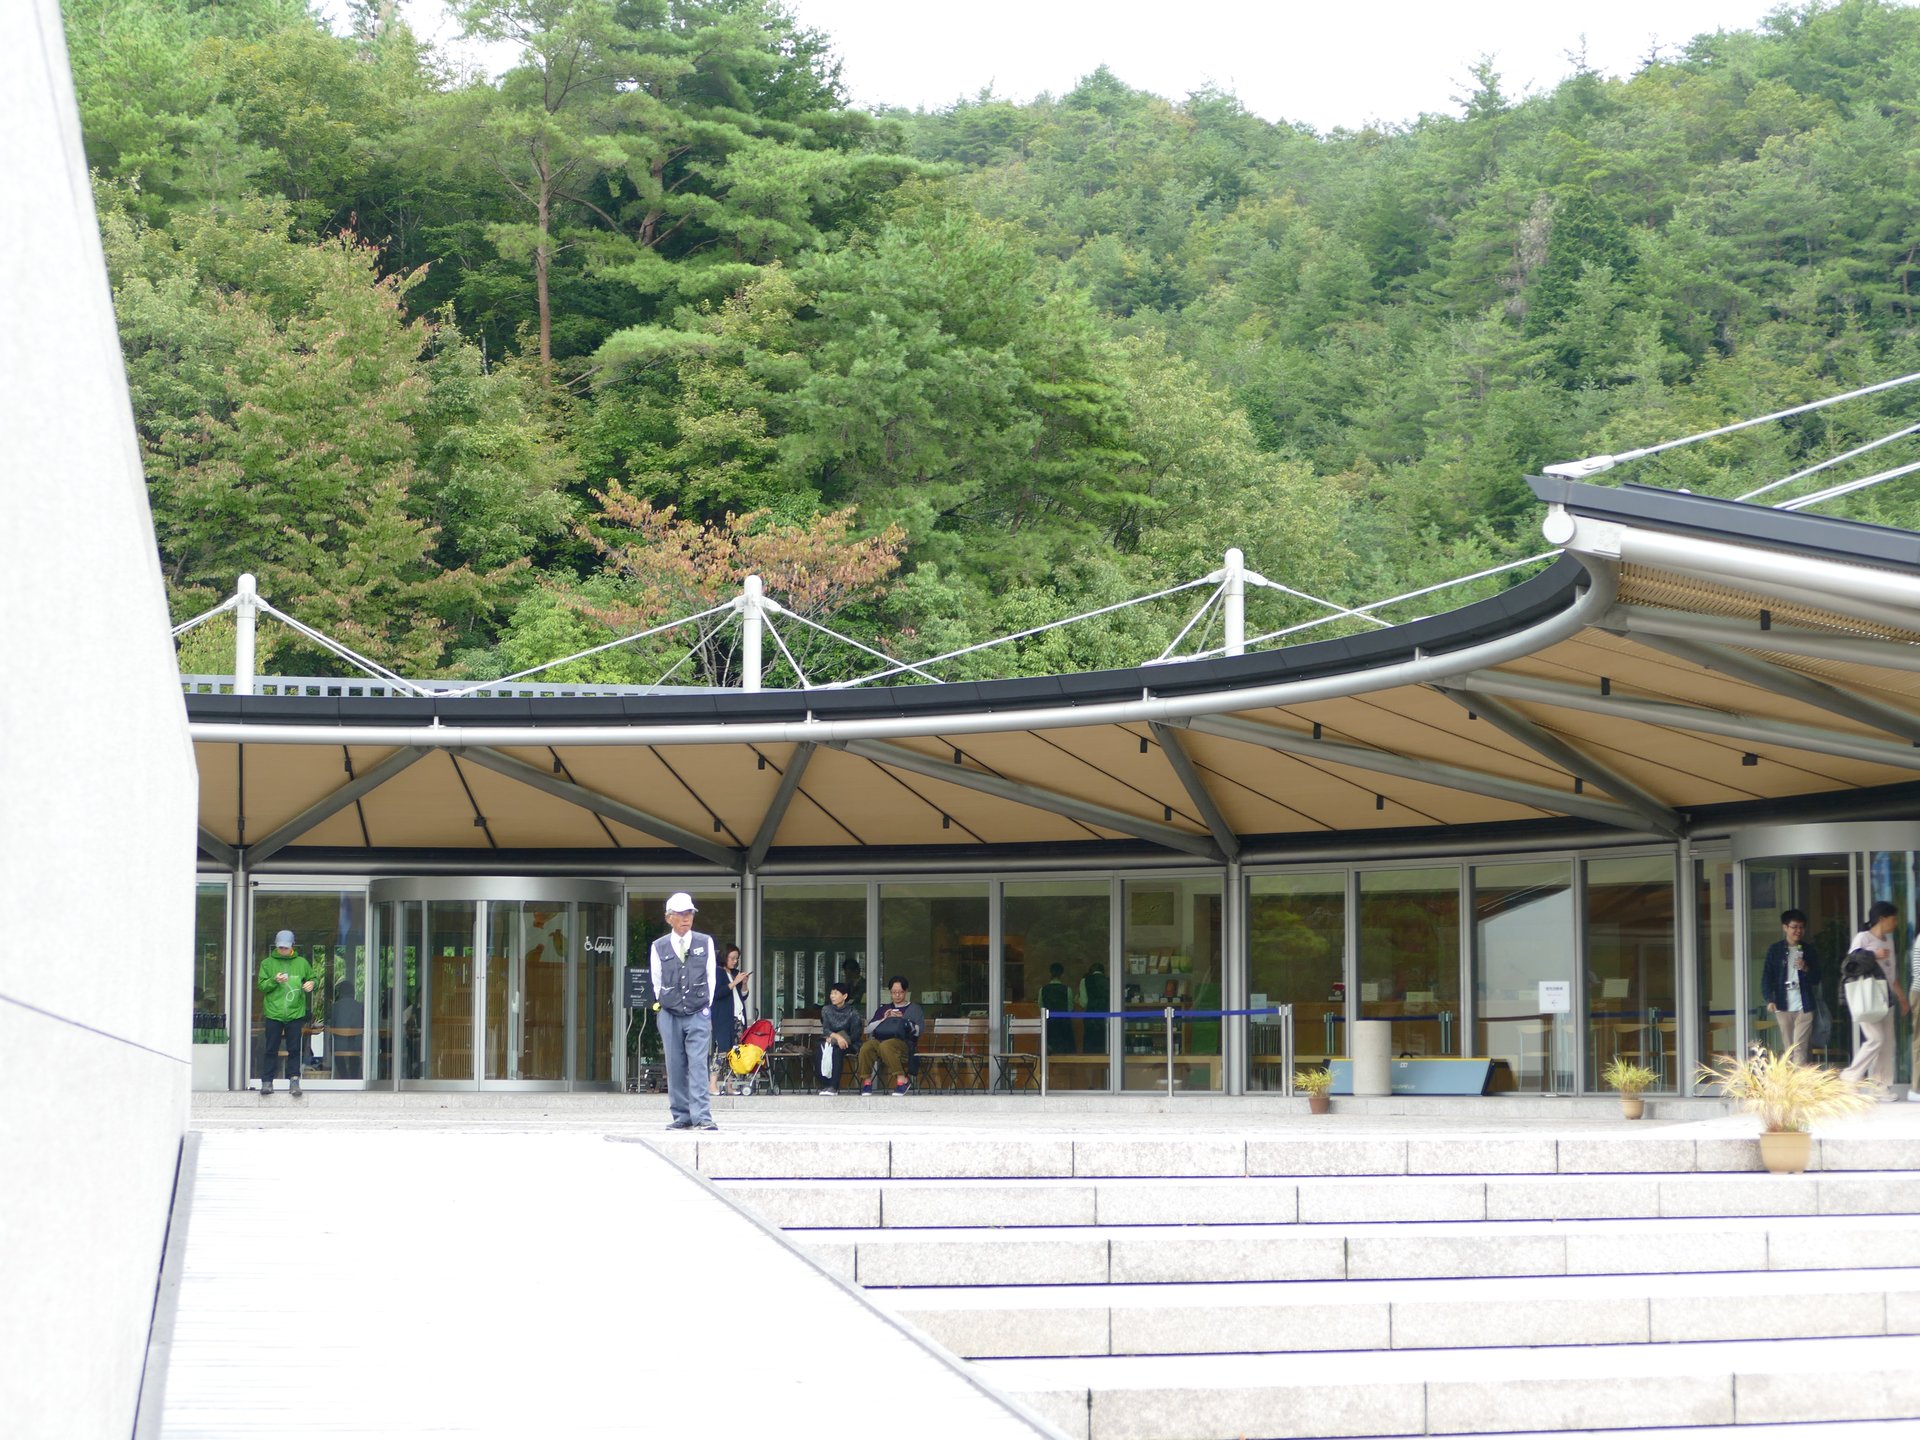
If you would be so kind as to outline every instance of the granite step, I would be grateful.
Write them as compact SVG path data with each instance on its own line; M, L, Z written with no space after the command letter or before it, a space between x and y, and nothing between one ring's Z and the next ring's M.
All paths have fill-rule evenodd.
M1632 1346L1247 1355L988 1360L974 1363L981 1376L1081 1440L1292 1440L1296 1437L1486 1434L1521 1431L1556 1435L1599 1428L1737 1426L1757 1440L1767 1435L1748 1426L1862 1420L1920 1421L1920 1370L1910 1336L1870 1338L1764 1340Z
M1678 1275L1140 1285L1103 1285L874 1289L869 1296L950 1351L966 1359L1120 1355L1171 1355L1517 1346L1624 1345L1751 1339L1920 1335L1920 1267L1863 1272L1757 1272Z
M1478 1178L1406 1177L1284 1179L1264 1177L1080 1181L1069 1179L720 1181L721 1188L773 1225L792 1230L1083 1226L1303 1224L1367 1222L1819 1215L1920 1214L1920 1180L1910 1173L1881 1171L1788 1176L1716 1174L1549 1175Z
M1416 1222L1377 1225L1079 1226L909 1230L865 1229L803 1231L791 1237L825 1269L863 1287L1189 1283L1866 1269L1920 1266L1920 1226L1903 1214L1850 1217L1844 1226L1820 1216L1673 1218L1633 1220Z
M673 1160L713 1179L949 1179L1458 1176L1733 1173L1762 1171L1756 1136L1709 1127L1631 1128L1622 1123L1583 1133L1390 1134L1256 1135L1202 1134L1178 1138L1134 1134L1010 1136L987 1129L895 1137L836 1130L814 1135L763 1135L742 1129L701 1137L660 1135L647 1141ZM1838 1127L1813 1139L1813 1171L1920 1171L1920 1138Z

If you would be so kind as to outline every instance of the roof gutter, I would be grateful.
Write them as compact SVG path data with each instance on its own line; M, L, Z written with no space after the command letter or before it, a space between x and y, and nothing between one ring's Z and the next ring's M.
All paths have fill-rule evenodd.
M450 726L190 722L189 730L195 742L221 744L408 746L445 749L558 746L665 746L711 744L833 744L850 741L1147 723L1181 726L1194 717L1300 704L1441 681L1507 663L1549 647L1600 621L1615 600L1618 579L1611 563L1588 560L1586 586L1566 608L1546 620L1481 644L1375 667L1304 679L1156 699L1146 688L1138 701L840 720L718 722L686 725Z

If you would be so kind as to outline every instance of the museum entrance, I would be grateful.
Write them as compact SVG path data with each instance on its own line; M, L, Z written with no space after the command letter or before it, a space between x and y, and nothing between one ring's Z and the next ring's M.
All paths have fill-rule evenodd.
M374 881L370 887L370 938L374 959L366 1016L368 1083L408 1089L560 1090L611 1086L618 1002L616 958L622 894L619 885L585 880L441 878Z
M1780 912L1793 908L1808 916L1806 939L1820 958L1820 979L1813 1000L1812 1054L1817 1062L1842 1067L1852 1058L1856 1036L1841 993L1840 970L1851 941L1873 901L1888 901L1900 917L1892 937L1897 985L1904 993L1912 981L1911 957L1920 928L1920 826L1903 823L1766 827L1735 836L1735 855L1741 862L1745 947L1745 1042L1780 1049L1779 1025L1768 1010L1761 982L1767 948L1781 937ZM1894 1050L1897 1083L1909 1084L1910 1017L1898 1016ZM1714 1052L1732 1037L1732 1018L1709 1008L1709 1023L1716 1026Z

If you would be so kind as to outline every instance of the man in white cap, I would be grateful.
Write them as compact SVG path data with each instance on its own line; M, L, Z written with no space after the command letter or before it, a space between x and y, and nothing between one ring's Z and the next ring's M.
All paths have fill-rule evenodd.
M281 1046L285 1045L290 1093L297 1098L301 1095L300 1076L305 1047L304 1029L308 1012L308 997L315 989L314 973L307 959L295 952L295 936L291 930L280 930L275 937L274 952L262 959L257 975L257 986L262 995L262 1011L265 1039L260 1091L262 1098L272 1095Z
M715 992L716 950L712 937L693 931L695 904L687 892L675 892L665 906L669 933L655 940L650 951L650 974L668 1074L672 1129L718 1130L711 1116L706 1073L711 1042L710 1008Z

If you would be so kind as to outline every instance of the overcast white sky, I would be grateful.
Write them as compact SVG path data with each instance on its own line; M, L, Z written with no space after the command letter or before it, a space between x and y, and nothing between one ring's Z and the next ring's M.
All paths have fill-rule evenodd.
M1127 83L1177 100L1208 83L1235 92L1248 108L1269 119L1305 122L1320 130L1452 110L1476 58L1491 53L1510 96L1549 88L1570 71L1567 54L1584 44L1590 65L1608 74L1629 72L1655 43L1671 51L1702 31L1751 28L1774 6L1771 0L1613 0L1604 7L1573 7L1535 0L1347 0L973 0L962 6L938 0L785 0L803 22L832 36L857 104L938 108L988 87L1012 100L1069 90L1077 79L1104 62ZM457 34L436 0L406 0L406 10L421 35L451 45ZM321 10L339 9L339 0L321 0Z

